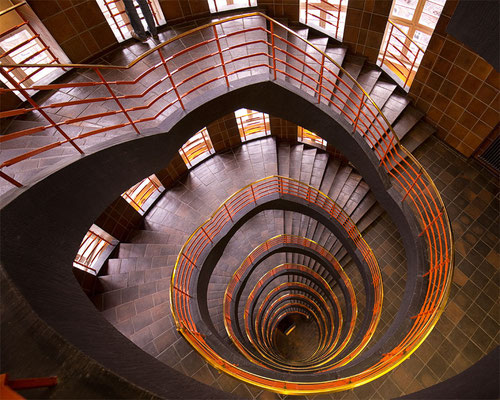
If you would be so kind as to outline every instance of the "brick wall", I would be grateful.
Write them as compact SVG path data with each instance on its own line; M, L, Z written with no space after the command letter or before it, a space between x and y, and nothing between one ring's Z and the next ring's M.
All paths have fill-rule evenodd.
M346 24L343 39L344 43L348 45L349 49L357 54L366 56L370 62L375 63L381 46L390 11L392 5L392 1L382 0L349 0L346 16Z
M117 42L111 30L97 4L95 0L28 0L29 4L54 38L73 63L79 63L111 47Z
M142 216L125 200L120 196L96 219L95 224L120 241L124 241L132 230L137 229L140 225L142 221Z
M168 189L173 183L188 171L188 169L181 157L180 154L176 153L172 160L166 168L156 173L155 174L161 182L164 187Z
M276 117L270 116L270 121L271 135L276 136L278 139L286 141L292 141L297 142L297 125L293 123Z
M167 21L175 22L192 19L197 16L207 15L210 13L209 9L208 2L204 0L159 0L160 5Z
M267 15L271 16L275 18L287 18L291 22L297 22L299 19L299 0L258 0L258 7L262 8L266 11Z
M238 145L241 144L241 140L236 119L234 113L231 113L206 126L210 137L210 139L216 152L222 152Z
M457 3L453 1L448 1L436 28L410 90L410 95L418 108L426 113L426 119L438 129L437 136L464 155L471 156L500 120L498 109L499 101L500 77L493 67L467 47L446 33L446 28L455 9Z

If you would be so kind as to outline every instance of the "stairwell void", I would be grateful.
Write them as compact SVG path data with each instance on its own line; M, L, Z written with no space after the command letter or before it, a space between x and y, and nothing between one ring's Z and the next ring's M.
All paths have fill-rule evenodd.
M168 368L130 343L96 312L71 277L70 266L85 232L109 203L140 180L165 167L182 145L207 123L242 108L261 111L304 127L337 148L353 165L398 229L407 258L407 277L404 295L393 322L375 344L362 352L374 334L383 303L378 268L356 225L350 219L357 207L338 197L334 200L319 190L327 175L314 186L310 176L308 183L290 159L288 167L292 179L272 170L259 180L237 187L229 201L217 205L211 218L201 225L184 222L191 232L178 256L171 280L163 276L152 285L169 291L177 329L213 367L252 384L284 394L305 394L344 390L370 381L390 370L412 354L429 333L442 312L448 294L453 262L451 231L443 203L429 175L403 145L391 125L408 103L401 102L397 113L386 104L388 117L374 102L360 82L386 89L392 84L377 81L353 59L343 67L323 48L306 41L304 36L258 12L224 19L188 32L153 49L144 56L152 58L152 66L137 77L153 81L141 96L155 92L155 99L145 105L116 110L114 125L87 130L62 142L47 134L47 145L39 152L76 148L85 155L72 157L43 172L30 187L17 189L4 196L2 240L10 245L1 254L8 275L36 312L61 336L111 371L159 395L179 381L186 382L193 397L213 396L171 369L166 380L161 372ZM274 270L281 280L273 280L257 305L250 300L261 297L255 277L242 272L225 281L211 280L237 232L258 214L281 212L284 226L296 218L308 220L303 227L318 227L331 237L330 249L344 249L359 272L365 292L362 328L355 328L356 303L352 286L329 251L300 234L279 237L280 243L259 242L263 253L245 260L261 272ZM292 367L307 370L297 375L282 370L290 367L276 351L276 327L288 316L314 321L320 340L313 354ZM222 304L214 311L215 292L208 287L226 283ZM131 83L105 81L98 67L94 71L103 80L91 83L106 89ZM68 120L41 127L38 132L60 132ZM40 219L30 205L33 198L40 199L46 215ZM106 121L107 111L78 118ZM141 361L142 376L125 366ZM95 344L104 332L110 339L106 346ZM56 271L58 278L44 279L47 270ZM8 181L19 186L17 177L4 174ZM337 178L349 174L346 163ZM293 335L292 324L281 332ZM114 91L108 90L112 100L119 104ZM82 318L93 330L81 327ZM331 176L331 187L341 184ZM86 138L99 138L97 146ZM123 127L136 131L123 134ZM12 133L11 140L24 136ZM112 355L124 354L119 361ZM24 153L25 160L35 153ZM28 245L33 252L22 251Z

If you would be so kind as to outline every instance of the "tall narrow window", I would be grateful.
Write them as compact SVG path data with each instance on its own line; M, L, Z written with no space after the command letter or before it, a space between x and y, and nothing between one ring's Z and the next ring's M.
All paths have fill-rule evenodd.
M209 8L211 13L214 13L229 10L240 8L251 7L257 6L257 0L208 0Z
M270 135L270 128L269 115L264 113L252 110L246 109L240 109L235 111L235 115L237 122L241 139L244 141L265 136Z
M73 267L77 268L97 276L100 269L113 250L119 242L113 237L96 225L92 225L80 245L80 247L73 263Z
M121 42L130 38L133 30L128 17L125 11L125 8L122 0L96 0L101 10L113 32L117 40ZM166 21L159 4L157 0L148 0L149 5L155 22L157 26L164 25ZM145 30L148 30L147 24L140 8L136 2L134 2L138 13Z
M402 86L409 89L419 66L443 8L446 0L394 0L378 59L378 64L394 77L401 82Z
M152 204L160 195L165 189L157 177L153 174L135 185L121 195L136 211L138 211L142 216L147 211Z
M314 133L302 127L298 126L298 141L317 147L324 149L326 149L327 141L323 139Z
M207 129L203 128L189 139L182 147L179 151L182 158L188 167L192 167L196 164L200 162L214 152L212 144L209 137Z
M300 21L306 24L312 26L341 41L342 41L345 24L348 0L300 0Z

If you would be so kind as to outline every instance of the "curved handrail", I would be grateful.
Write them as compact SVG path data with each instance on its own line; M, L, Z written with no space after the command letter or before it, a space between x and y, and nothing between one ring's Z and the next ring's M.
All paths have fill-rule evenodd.
M3 162L0 167L4 168L68 143L74 146L76 150L83 153L76 143L86 138L113 130L129 127L140 133L136 125L154 121L163 113L176 107L184 108L184 101L192 94L212 83L221 82L229 86L229 79L235 78L239 72L265 67L277 79L287 78L312 92L318 103L325 102L352 123L354 132L362 136L380 160L380 164L392 180L395 188L401 192L401 201L408 205L416 216L422 230L421 235L427 244L428 278L427 294L419 313L415 316L411 330L401 344L382 358L379 365L373 367L368 375L345 381L339 380L335 387L345 384L350 387L369 381L395 367L412 353L427 336L443 311L450 288L454 253L451 228L444 204L434 182L411 153L403 147L388 120L366 91L345 70L326 54L285 26L260 13L251 13L219 20L184 33L148 51L125 67L117 66L76 64L22 65L2 64L0 71L15 89L1 89L0 92L19 91L30 104L30 108L23 108L1 112L0 118L19 116L32 111L39 111L48 124L0 136L0 143L52 129L62 136L61 141L54 137L54 142ZM44 85L22 88L3 69L13 66L60 68L89 68L99 76L96 81ZM64 102L39 105L27 94L32 90L53 90L88 87L104 87L110 95ZM93 105L107 101L115 102L119 109L55 121L45 110L80 105ZM148 57L157 55L160 60L132 81L106 81L100 70L130 68ZM204 42L196 44L165 58L162 49L177 40L212 27L214 37ZM219 36L216 27L226 22L253 16L260 16L268 21L270 29L260 27L244 29ZM66 127L109 116L120 117L121 121L110 126L99 127L72 137L65 132ZM120 95L112 88L136 84L154 71L162 70L164 75L139 94ZM239 43L222 49L220 40L251 31L265 32L271 39ZM172 65L178 58L205 45L217 45L218 49L172 70ZM218 57L220 62L191 75L176 84L174 80L177 74L211 57ZM167 84L168 88L146 105L126 108L123 102L129 99L141 99L153 93L159 84ZM232 49L259 44L267 46L266 52L257 51L228 61L223 59ZM283 29L290 35L303 42L310 51L302 50L274 32L276 27ZM286 394L295 390L293 386L277 388L267 381L261 383ZM16 186L22 186L18 180L0 170L0 176ZM276 45L277 40L294 49L304 60ZM325 391L332 388L310 387L306 385L296 389L299 393L306 389ZM132 113L153 110L153 115L137 118ZM237 69L235 62L248 61L244 68ZM287 57L300 65L301 70L287 61ZM237 373L225 364L218 364L232 373ZM227 73L227 65L235 66L235 70ZM214 78L206 75L224 70ZM258 61L255 56L265 57L266 63ZM334 72L328 64L336 66L340 72ZM251 379L242 372L242 380ZM196 79L202 80L202 84L194 85ZM319 59L312 56L311 52L316 53ZM154 108L161 103L158 110Z
M329 354L327 359L319 364L312 367L301 368L278 366L289 371L304 370L314 370L318 369L338 355L347 345L351 337L354 330L357 314L357 306L355 293L349 278L333 255L317 243L309 239L292 235L278 235L267 240L255 248L243 261L240 266L234 273L225 291L223 304L224 316L224 322L227 334L243 355L253 362L260 362L245 347L238 338L234 331L230 317L231 316L232 300L235 296L234 292L241 278L244 274L246 270L252 267L253 263L260 255L271 251L277 246L285 244L292 244L307 248L322 255L332 266L346 286L349 294L351 306L351 319L349 322L349 329L341 345L333 353ZM260 350L250 336L249 339L261 356L267 359L269 358ZM260 314L258 312L254 324L254 330L259 333L259 319ZM379 274L374 273L373 280L380 279L380 271ZM379 295L381 300L381 284ZM245 318L245 325L247 325L247 319ZM260 336L264 336L261 331Z
M340 338L340 334L343 324L343 316L341 310L339 301L332 289L321 275L312 269L303 265L284 263L286 264L281 264L268 271L259 279L257 283L251 291L246 300L243 315L246 337L252 342L252 337L250 324L250 320L256 324L256 320L253 315L254 311L253 306L251 310L252 303L257 300L255 297L260 288L269 280L270 280L280 272L287 270L298 270L303 272L322 283L322 290L325 290L330 296L333 308L337 310L338 319L337 324L337 333L331 348L334 348ZM263 300L259 308L258 313L260 312L260 308L270 299L270 292ZM281 285L284 285L290 282L286 282ZM257 328L254 325L254 332Z

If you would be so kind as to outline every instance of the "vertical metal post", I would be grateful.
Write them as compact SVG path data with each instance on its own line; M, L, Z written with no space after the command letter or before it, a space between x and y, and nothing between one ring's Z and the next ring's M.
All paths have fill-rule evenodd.
M323 52L322 57L322 59L320 72L318 94L318 105L321 101L321 92L323 81L324 67L325 59L325 55Z
M305 18L305 22L306 26L308 22L308 15L309 9L308 4L308 0L306 0Z
M29 95L9 74L5 72L3 68L0 68L0 72L9 82L11 84L15 87L15 89L19 91L22 95L35 109L37 111L64 137L80 154L84 154L83 150L81 150L67 134L59 127L57 123L52 120L44 110L40 108L40 107Z
M174 82L165 60L161 51L161 48L159 48L158 51L159 54L165 69L170 82L178 99L182 109L185 110L184 103L183 105L182 99L178 92L177 87Z
M123 40L125 40L125 37L122 32L121 28L116 20L114 15L111 10L109 6L109 4L107 0L104 0L104 3L109 13L122 37Z
M271 20L270 24L271 34L271 38L272 54L273 62L274 80L278 79L277 78L276 67L276 60L275 43L274 24L275 23Z
M228 77L226 69L225 64L223 57L221 48L220 43L219 37L217 32L216 25L212 25L213 29L216 40L217 45L222 67L223 69L224 75L226 82L228 88L229 86L229 84Z
M386 47L384 51L383 58L382 56L381 66L382 64L383 66L386 55L389 44L391 39L394 26L391 22L391 27L387 38ZM390 24L390 21L389 22Z
M354 126L353 131L354 134L356 131L359 119L362 107L364 103L364 101L365 93L363 92L360 103L358 110L357 116L356 117Z
M414 67L418 57L420 50L420 48L418 48L417 52L414 59L410 69L404 83L404 86L406 86L409 79L411 75L411 73Z
M339 0L338 12L337 19L336 30L335 37L338 38L338 32L340 21L340 17L342 4L342 0Z
M230 213L228 209L226 204L224 202L224 207L231 221L234 222Z
M112 89L108 83L103 76L98 68L93 68L96 73L100 78L115 101L126 117L134 129L137 133L137 134L141 134L137 128L134 122L126 111L125 109L114 93Z

